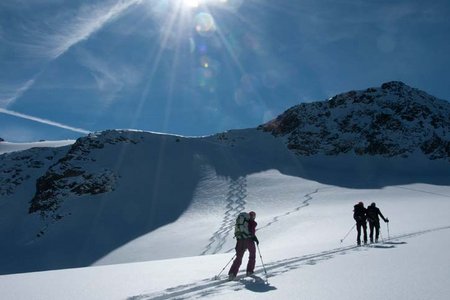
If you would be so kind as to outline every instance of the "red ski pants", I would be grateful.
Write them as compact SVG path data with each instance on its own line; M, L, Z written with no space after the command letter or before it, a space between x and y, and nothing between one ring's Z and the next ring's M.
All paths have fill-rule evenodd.
M239 270L240 264L241 266L243 256L246 250L248 249L249 253L249 258L246 271L249 272L254 272L255 265L256 261L256 249L254 241L251 239L238 239L237 242L235 249L236 251L236 258L235 258L231 267L228 273L229 275L234 274L232 275L236 276Z

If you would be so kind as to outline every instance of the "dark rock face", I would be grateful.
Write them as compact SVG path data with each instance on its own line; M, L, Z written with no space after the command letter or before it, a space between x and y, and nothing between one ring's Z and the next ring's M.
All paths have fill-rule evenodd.
M65 217L57 212L66 197L70 196L94 195L114 191L118 177L113 171L107 168L101 168L94 166L96 162L95 155L92 155L93 152L104 149L108 145L113 145L119 143L127 143L136 144L139 142L128 138L119 131L110 130L103 132L99 135L91 134L76 141L66 155L55 164L50 167L44 175L37 179L36 186L36 192L30 203L29 213L39 213L43 218L53 220L58 220Z
M53 160L57 150L33 148L24 152L16 152L4 154L1 156L0 163L0 196L9 196L14 194L17 188L30 178L30 170L34 170L38 171L48 165Z
M378 155L386 157L392 157L396 156L407 157L415 152L420 151L431 159L442 159L450 161L450 102L440 100L421 91L410 87L401 82L395 81L386 83L379 88L372 88L362 91L353 91L338 95L326 101L298 105L288 110L275 119L259 127L263 130L286 139L287 147L299 155L313 155L318 154L335 155L352 152L361 155Z

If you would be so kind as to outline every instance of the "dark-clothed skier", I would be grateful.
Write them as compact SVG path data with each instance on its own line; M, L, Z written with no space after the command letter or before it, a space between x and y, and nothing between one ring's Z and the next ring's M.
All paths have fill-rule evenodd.
M256 250L255 243L260 244L255 234L256 230L257 223L255 220L256 216L255 212L252 211L247 214L246 213L240 214L238 218L236 223L235 234L237 241L235 249L236 251L236 256L230 269L228 273L229 277L229 280L233 280L236 277L240 267L244 253L248 248L249 254L249 258L246 270L246 275L253 275L256 261ZM243 220L239 221L241 215L243 216Z
M385 218L378 207L377 208L375 203L371 203L371 205L367 208L367 212L366 213L369 224L370 234L369 232L370 242L373 243L373 232L375 228L375 242L377 243L379 238L380 228L380 222L379 215L383 220L385 223L389 222L388 218Z
M367 211L365 207L364 206L363 202L360 202L354 206L354 212L353 217L356 222L357 234L357 244L361 246L361 229L363 229L363 232L364 244L367 244L367 229L366 218L367 220L366 211Z

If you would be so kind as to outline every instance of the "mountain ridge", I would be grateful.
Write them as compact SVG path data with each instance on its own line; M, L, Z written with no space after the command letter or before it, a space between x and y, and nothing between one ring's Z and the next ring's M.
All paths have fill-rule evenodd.
M444 100L440 100L422 91L412 88L401 82L395 81L382 84L380 88L369 88L365 90L348 92L337 95L325 101L300 104L289 109L273 120L257 127L278 137L284 137L288 148L300 155L312 155L316 154L337 155L343 153L353 152L360 155L379 155L387 157L399 156L407 157L419 150L430 159L443 159L450 162L450 103Z

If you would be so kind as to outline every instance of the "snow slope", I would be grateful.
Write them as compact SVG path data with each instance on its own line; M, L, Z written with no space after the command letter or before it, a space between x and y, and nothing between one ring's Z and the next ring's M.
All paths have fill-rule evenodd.
M449 210L450 188L426 185L409 185L377 190L355 190L329 187L328 192L317 192L301 199L310 205L301 207L301 201L280 208L275 200L257 210L261 254L268 274L267 279L257 256L256 277L244 277L232 282L223 279L228 269L223 272L220 280L212 280L233 256L232 252L210 255L198 255L190 257L84 268L0 276L0 292L5 299L232 299L240 298L253 299L390 299L447 299L450 294L450 262L447 249L450 245L450 223L443 217ZM354 242L354 231L341 245L340 241L352 224L351 215L351 204L361 199L376 200L383 213L390 218L390 240L375 247L355 247ZM193 229L185 228L183 237L178 236L176 228L165 230L188 251L194 246L189 242ZM264 179L278 179L279 174L271 172L263 174ZM178 222L189 224L187 216L183 215ZM387 239L386 225L382 224L383 238ZM337 197L332 201L328 200L331 194ZM267 191L267 196L276 196Z
M39 142L21 143L13 143L4 141L0 141L0 155L5 153L21 151L26 150L32 148L55 147L60 147L73 144L76 140L64 140L60 141L43 141Z
M287 149L281 140L266 132L254 129L232 131L207 138L188 138L143 132L121 131L109 131L82 138L71 146L53 150L45 148L3 155L0 159L15 174L6 173L3 182L20 180L3 194L0 200L3 210L1 215L3 243L10 246L0 249L0 273L5 274L84 266L182 257L223 252L233 248L232 221L239 211L251 209L263 212L260 227L276 228L283 222L274 222L287 213L308 205L311 195L319 196L331 212L330 204L346 200L346 196L335 192L337 187L351 188L358 192L377 189L377 194L385 192L385 187L418 183L448 186L450 182L448 164L437 160L432 161L423 156L405 158L363 157L352 154L345 154L338 157L319 156L311 157L299 157ZM339 233L326 229L329 235L319 240L308 231L314 224L314 216L308 216L309 222L297 223L289 214L286 218L314 244L324 245ZM28 166L35 156L50 158L35 160L45 162L35 169ZM339 213L348 218L349 211L336 211L334 215L328 215L329 220L336 219ZM264 214L264 207L269 207L271 214ZM45 151L57 151L48 157ZM281 251L276 241L272 246ZM346 206L352 207L353 198ZM397 193L394 189L389 195Z

